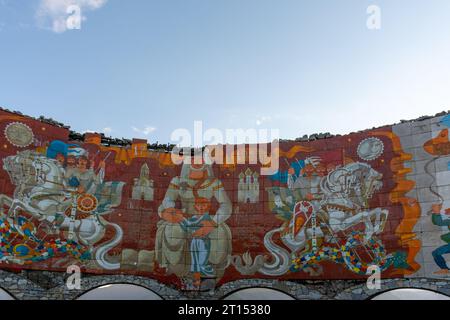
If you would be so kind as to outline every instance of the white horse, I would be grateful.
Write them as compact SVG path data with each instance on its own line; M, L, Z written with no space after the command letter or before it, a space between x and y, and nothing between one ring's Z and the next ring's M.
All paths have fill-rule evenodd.
M90 247L94 253L96 261L100 267L110 270L120 268L120 263L112 263L106 260L108 251L121 242L123 231L119 225L109 222L98 214L92 214L83 219L75 220L65 215L66 211L76 204L76 194L67 188L64 179L64 169L57 161L35 152L27 150L21 152L16 155L5 158L3 168L7 171L12 182L16 187L12 199L6 195L0 195L0 210L3 215L4 206L8 207L7 217L15 221L21 209L40 221L46 223L50 232L56 233L60 231L68 232L72 239ZM104 237L107 225L113 227L115 231L115 235L113 239L97 247L94 245ZM54 223L57 214L64 216L64 220L57 227ZM120 194L124 183L120 183L118 190ZM106 210L102 215L111 212Z
M364 242L369 241L373 236L383 231L388 215L388 210L379 208L368 209L368 203L374 193L382 187L382 175L373 169L368 164L356 162L337 169L331 172L320 181L320 187L321 199L308 202L312 208L314 215L318 217L314 224L312 220L312 213L305 221L302 229L297 232L282 233L283 227L276 228L268 232L264 238L264 244L271 257L271 263L262 255L256 256L254 261L248 252L241 256L232 256L230 261L242 274L249 275L259 272L266 275L277 276L285 274L289 269L292 263L292 257L298 252L304 251L314 238L318 239L323 238L331 242L336 242L335 236L339 231L344 233L360 223L364 223ZM293 212L288 228L295 231L296 216L297 212ZM273 236L279 232L281 240L285 247L278 245L273 241ZM281 208L284 204L278 196L277 203Z

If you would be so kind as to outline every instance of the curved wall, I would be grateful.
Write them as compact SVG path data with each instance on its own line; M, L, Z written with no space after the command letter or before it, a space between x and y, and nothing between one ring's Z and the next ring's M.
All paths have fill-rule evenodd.
M449 116L440 116L337 137L306 142L280 142L279 171L269 176L260 175L261 166L253 164L174 165L169 154L147 150L147 141L134 139L132 145L124 147L102 145L98 135L87 133L84 142L68 140L68 130L13 113L0 110L0 157L2 161L0 172L0 204L2 211L0 226L0 259L2 269L16 272L24 270L66 271L68 266L77 265L83 274L143 276L185 291L209 290L234 281L247 279L288 280L365 280L373 265L378 267L384 279L413 277L446 279L448 272L450 209L450 143L448 137Z

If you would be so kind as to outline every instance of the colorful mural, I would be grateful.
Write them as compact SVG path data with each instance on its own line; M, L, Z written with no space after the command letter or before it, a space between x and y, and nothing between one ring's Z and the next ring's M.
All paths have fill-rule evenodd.
M103 145L98 134L86 134L84 141L69 141L69 130L20 115L0 110L0 156L2 163L0 174L0 262L2 268L12 270L28 269L63 271L69 265L78 264L85 273L109 274L126 273L150 277L185 290L206 290L234 280L246 278L303 279L361 279L367 277L369 266L378 265L384 278L413 277L447 277L450 273L448 258L450 251L450 153L448 134L450 115L364 131L348 135L306 142L282 141L279 146L280 169L271 176L259 175L259 164L232 164L220 165L206 161L195 165L185 157L180 165L173 164L169 153L147 150L147 141L136 139L127 147Z

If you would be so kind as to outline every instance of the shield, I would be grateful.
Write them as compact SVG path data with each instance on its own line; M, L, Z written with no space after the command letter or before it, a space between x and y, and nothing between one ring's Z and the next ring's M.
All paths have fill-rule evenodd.
M303 227L307 221L309 221L314 211L314 208L310 201L302 201L298 202L297 202L294 208L294 213L292 229L293 231L293 237L295 237L300 231Z
M84 213L90 213L97 209L98 204L98 200L97 199L94 195L88 194L87 193L79 196L77 200L77 209L80 211Z

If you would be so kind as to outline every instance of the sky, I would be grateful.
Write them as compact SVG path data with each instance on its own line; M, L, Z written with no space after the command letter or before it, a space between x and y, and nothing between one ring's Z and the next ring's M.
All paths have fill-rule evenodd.
M83 0L0 0L0 106L36 117L43 115L65 123L78 132L94 131L118 138L144 138L151 142L168 143L175 129L184 128L193 131L195 121L203 121L203 129L278 129L281 138L290 139L318 132L341 134L397 122L450 109L450 0L314 0ZM67 5L79 5L83 17L80 30L66 29ZM375 4L380 10L380 29L369 29L367 8Z

